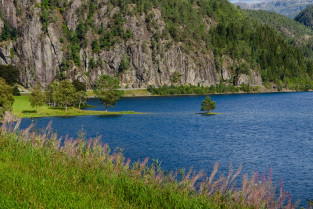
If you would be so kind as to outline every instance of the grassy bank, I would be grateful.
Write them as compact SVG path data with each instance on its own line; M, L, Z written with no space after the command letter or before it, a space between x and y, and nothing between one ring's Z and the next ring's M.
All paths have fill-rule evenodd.
M21 118L39 117L60 116L71 116L92 115L108 115L129 114L139 114L133 111L113 112L97 111L83 110L72 107L69 107L67 112L66 113L65 108L61 107L51 107L47 105L38 108L38 113L36 112L36 108L32 107L31 107L28 96L15 96L15 101L13 105L13 114Z
M125 89L124 92L124 96L128 97L135 96L149 96L150 94L147 89Z
M260 177L255 174L249 179L246 175L243 179L241 188L235 188L233 183L240 170L233 175L231 171L226 176L218 178L215 177L219 164L216 164L211 175L207 179L203 173L193 174L189 171L186 175L182 169L180 172L182 180L178 181L175 173L164 172L157 164L148 165L148 159L131 164L130 160L125 160L121 152L111 153L107 145L101 146L98 139L92 139L85 141L83 133L75 140L66 137L63 148L57 135L50 132L50 126L44 131L32 132L32 127L21 131L13 127L9 128L5 123L0 130L0 202L1 208L294 208L291 204L280 207L286 197L286 193L281 192L281 198L275 199L275 188L270 178Z

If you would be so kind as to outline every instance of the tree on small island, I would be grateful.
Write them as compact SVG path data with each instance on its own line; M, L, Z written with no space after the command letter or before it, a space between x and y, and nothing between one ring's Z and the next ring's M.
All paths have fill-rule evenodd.
M44 93L42 92L41 91L42 86L40 82L37 82L36 86L33 89L30 95L30 98L29 99L32 107L36 107L36 111L38 114L38 107L43 106L44 104Z
M109 106L113 107L121 98L124 94L124 90L118 90L122 87L120 87L120 82L118 78L115 78L108 75L101 75L99 79L96 82L96 88L94 89L94 93L96 94L98 99L100 100L102 105L105 105L105 110L106 112Z
M2 117L2 116L7 110L11 110L14 101L13 92L13 87L9 86L4 79L0 77L0 117Z
M201 111L207 111L207 113L210 113L210 111L215 109L216 107L215 101L211 101L211 99L208 95L205 99L205 100L202 101L201 107Z

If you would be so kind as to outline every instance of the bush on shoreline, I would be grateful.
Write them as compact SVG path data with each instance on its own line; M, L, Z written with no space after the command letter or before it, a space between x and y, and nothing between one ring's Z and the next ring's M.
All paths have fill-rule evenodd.
M191 170L186 174L183 169L179 171L181 181L177 179L178 172L166 172L156 165L148 165L148 159L131 163L130 159L126 159L120 151L111 153L108 145L100 145L100 137L86 141L82 131L76 140L67 136L63 139L51 131L51 122L46 130L38 131L32 126L24 130L19 130L20 120L15 126L4 123L0 129L0 183L0 200L2 206L10 208L17 207L55 207L62 208L66 207L79 208L104 208L108 207L117 208L236 208L296 208L288 199L288 194L280 190L280 194L275 194L276 189L270 177L260 176L255 172L250 179L246 174L243 178L241 188L238 188L234 182L241 170L241 166L234 175L231 166L228 175L217 178L218 162L214 167L212 174L207 177L203 172L195 173Z

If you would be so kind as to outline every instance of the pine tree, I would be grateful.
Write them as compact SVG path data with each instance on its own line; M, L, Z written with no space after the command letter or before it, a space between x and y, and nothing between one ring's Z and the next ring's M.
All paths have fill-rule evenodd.
M216 107L215 101L211 101L211 99L208 95L205 99L205 100L202 101L201 107L201 111L207 111L208 114L210 111L215 109Z

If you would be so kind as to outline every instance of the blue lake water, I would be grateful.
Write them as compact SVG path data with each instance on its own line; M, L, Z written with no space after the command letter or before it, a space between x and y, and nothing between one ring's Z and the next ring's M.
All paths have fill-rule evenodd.
M129 110L148 113L144 115L98 116L62 117L39 118L35 120L36 126L43 129L52 120L52 128L60 135L67 135L76 137L80 129L84 128L88 138L102 135L102 141L109 144L112 149L119 147L124 149L125 156L130 158L134 161L148 157L152 159L157 159L162 162L162 168L169 170L175 170L183 167L188 170L192 165L195 170L203 169L210 174L216 161L220 163L220 172L227 173L230 162L235 169L242 163L244 173L251 175L253 171L266 174L271 167L274 181L278 185L279 180L283 181L284 189L291 192L293 201L300 199L304 207L307 199L313 199L313 92L301 92L299 93L247 94L225 95L213 95L211 100L216 101L217 107L215 111L223 114L207 116L199 114L201 103L205 96L148 97L130 98L124 98L113 108L108 111L122 111ZM97 99L90 99L88 103L97 106L92 110L104 110ZM26 127L31 123L31 119L23 119L22 128Z

